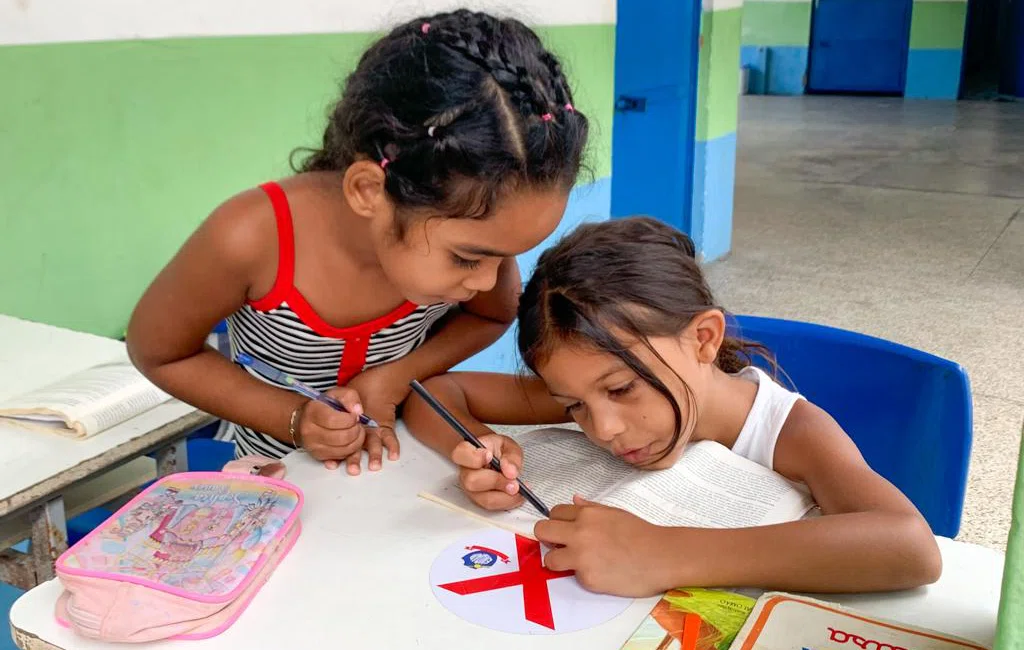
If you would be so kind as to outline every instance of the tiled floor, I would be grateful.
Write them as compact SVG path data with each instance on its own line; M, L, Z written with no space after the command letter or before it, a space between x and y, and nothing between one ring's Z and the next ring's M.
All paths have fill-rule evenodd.
M1005 545L1021 424L1024 419L1024 370L1019 351L1024 344L1024 104L911 102L893 99L744 97L740 116L733 252L726 260L709 265L709 275L722 303L733 311L813 321L856 330L916 347L959 362L967 368L975 393L975 445L961 539L1000 548Z

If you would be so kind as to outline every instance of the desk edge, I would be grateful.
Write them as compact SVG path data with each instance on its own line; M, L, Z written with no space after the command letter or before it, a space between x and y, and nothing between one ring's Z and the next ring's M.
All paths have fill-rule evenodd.
M216 420L216 418L202 411L195 410L81 463L58 475L53 476L8 497L0 500L0 517L5 517L45 500L53 495L58 494L75 483L97 473L117 466L132 459L151 452Z

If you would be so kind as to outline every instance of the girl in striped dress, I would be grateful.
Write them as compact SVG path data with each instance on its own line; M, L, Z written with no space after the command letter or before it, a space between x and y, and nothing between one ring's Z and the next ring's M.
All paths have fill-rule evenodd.
M497 340L513 320L521 284L515 256L536 246L557 228L579 169L588 129L586 117L574 109L572 95L558 60L523 23L459 10L414 20L393 30L365 52L331 112L321 147L308 153L294 176L240 193L216 208L149 287L132 316L127 339L131 358L144 374L167 392L229 422L239 453L280 457L300 447L332 469L345 462L351 475L359 473L365 448L370 470L380 469L384 449L393 461L400 450L393 426L411 380L438 375ZM244 370L203 344L209 332L226 317L232 356L245 352L341 400L352 413L340 413ZM381 425L367 430L357 421L363 412Z

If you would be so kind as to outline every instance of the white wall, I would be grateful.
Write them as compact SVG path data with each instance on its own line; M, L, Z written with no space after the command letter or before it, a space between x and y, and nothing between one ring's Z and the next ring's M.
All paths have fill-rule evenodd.
M0 45L102 40L147 39L175 37L355 32L382 30L411 16L432 13L462 6L517 17L532 25L583 24L615 23L615 0L412 0L0 0Z

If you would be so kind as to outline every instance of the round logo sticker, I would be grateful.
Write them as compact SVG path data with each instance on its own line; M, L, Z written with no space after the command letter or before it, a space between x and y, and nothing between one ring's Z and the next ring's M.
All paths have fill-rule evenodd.
M578 631L602 624L621 614L633 601L629 599L591 593L581 587L571 572L554 572L543 566L543 548L537 541L499 529L480 531L441 552L430 569L430 581L434 594L445 607L464 620L494 630L520 634L558 634Z

